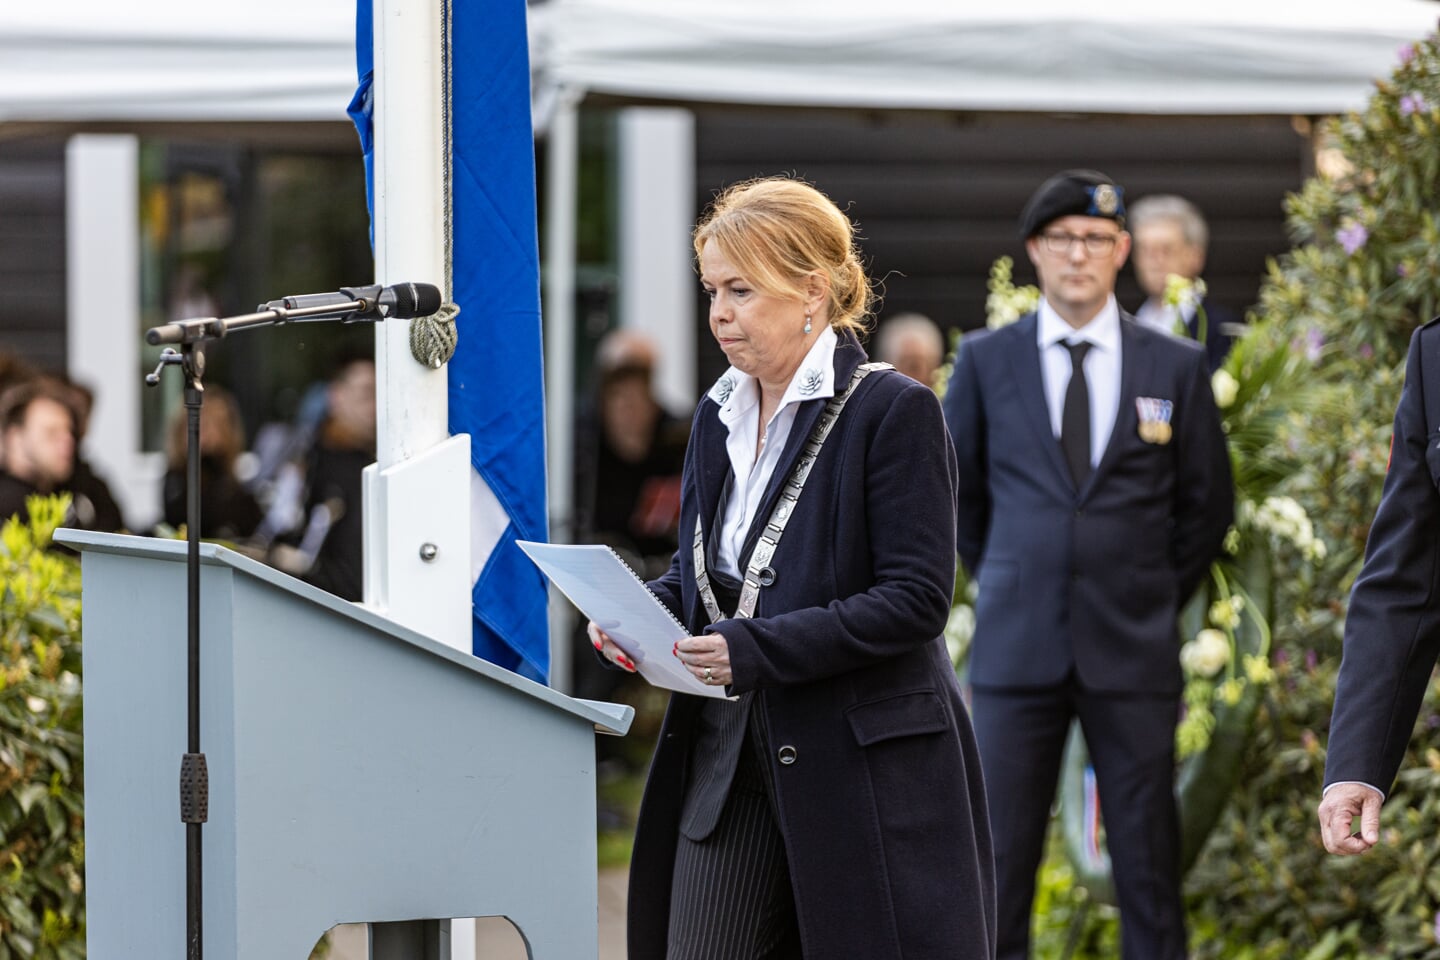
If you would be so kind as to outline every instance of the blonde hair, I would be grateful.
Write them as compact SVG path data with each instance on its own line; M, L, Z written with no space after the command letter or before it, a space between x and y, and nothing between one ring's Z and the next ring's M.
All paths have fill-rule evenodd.
M863 333L876 296L862 266L855 244L855 227L833 202L814 187L800 181L780 177L749 180L726 189L715 200L695 228L693 240L697 262L710 241L760 291L782 299L803 300L807 297L806 278L817 272L826 278L828 289L826 317L834 330Z

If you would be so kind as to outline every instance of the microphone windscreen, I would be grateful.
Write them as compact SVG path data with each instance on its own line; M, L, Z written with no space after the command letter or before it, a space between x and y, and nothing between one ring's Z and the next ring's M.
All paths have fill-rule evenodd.
M439 288L434 285L422 283L400 283L389 287L394 295L394 303L388 311L387 316L399 319L406 319L429 316L438 312L442 304L442 297Z

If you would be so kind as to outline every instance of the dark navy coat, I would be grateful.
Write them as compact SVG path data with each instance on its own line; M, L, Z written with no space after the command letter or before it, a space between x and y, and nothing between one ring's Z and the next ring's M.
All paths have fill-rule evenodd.
M1233 515L1234 496L1227 449L1211 387L1206 356L1198 344L1153 331L1122 315L1120 405L1108 446L1083 488L1076 490L1052 429L1043 389L1034 313L1009 326L963 339L944 404L958 459L959 485L957 546L962 561L979 582L969 678L978 686L1024 689L1058 686L1073 670L1091 691L1178 694L1182 685L1176 617L1220 548ZM1147 442L1139 435L1138 397L1172 401L1171 434L1167 443Z
M762 589L754 619L730 619L710 627L695 585L689 538L698 514L708 539L729 464L719 406L707 396L698 407L684 470L680 551L667 575L649 586L692 632L719 631L727 639L737 693L754 690L753 709L765 711L766 756L775 783L778 826L784 838L805 957L880 960L983 960L994 956L993 860L978 753L941 633L949 613L954 571L954 457L937 400L927 388L893 371L878 371L863 379L826 442L773 559L774 583ZM631 865L628 953L633 960L664 960L674 852L684 793L687 754L701 698L675 693L667 712L644 796ZM758 516L766 519L826 400L803 402ZM835 383L842 388L865 356L856 339L843 335L835 355ZM775 756L781 747L794 749L794 763L780 764ZM753 530L741 556L748 557L758 531Z
M1365 562L1353 588L1345 626L1343 661L1339 672L1324 782L1359 781L1389 793L1407 748L1440 648L1440 487L1440 322L1431 321L1412 336L1405 383L1395 416L1390 463L1377 512L1369 534Z

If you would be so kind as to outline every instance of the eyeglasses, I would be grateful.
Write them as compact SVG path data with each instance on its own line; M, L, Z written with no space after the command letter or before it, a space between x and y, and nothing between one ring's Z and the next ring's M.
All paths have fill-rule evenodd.
M1045 250L1050 254L1059 256L1068 254L1075 242L1082 242L1087 255L1091 257L1107 256L1114 251L1119 234L1088 234L1083 236L1062 232L1045 232L1040 235Z

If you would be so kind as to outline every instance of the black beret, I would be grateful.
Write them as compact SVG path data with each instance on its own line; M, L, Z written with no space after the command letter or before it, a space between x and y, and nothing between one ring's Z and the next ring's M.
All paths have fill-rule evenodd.
M1125 209L1123 199L1123 189L1102 173L1091 170L1077 169L1062 172L1045 181L1031 197L1025 207L1020 220L1020 232L1023 239L1033 237L1052 221L1066 216L1077 215L1111 219L1123 228L1125 223Z

